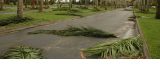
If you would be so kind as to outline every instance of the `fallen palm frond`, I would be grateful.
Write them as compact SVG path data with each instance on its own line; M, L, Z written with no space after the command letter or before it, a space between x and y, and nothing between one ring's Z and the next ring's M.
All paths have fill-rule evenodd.
M73 13L82 12L80 9L76 8L69 9L68 7L63 7L61 8L54 8L53 11L63 11L72 12Z
M64 15L73 16L84 17L83 15L76 13L67 12L65 13L57 13L54 15Z
M7 59L41 59L42 57L41 51L43 50L35 48L34 48L22 46L19 46L11 48L2 56L2 58Z
M101 59L105 58L103 59L110 58L142 58L143 56L143 50L142 48L143 44L140 38L141 37L136 37L132 38L126 39L119 41L109 44L106 44L106 43L98 45L95 47L93 47L82 50L83 53L86 58L103 58Z
M107 33L103 31L90 27L87 28L85 27L78 28L78 27L69 26L66 30L38 30L33 32L29 32L29 34L52 34L64 36L82 36L93 37L106 38L113 37L117 37L113 34Z

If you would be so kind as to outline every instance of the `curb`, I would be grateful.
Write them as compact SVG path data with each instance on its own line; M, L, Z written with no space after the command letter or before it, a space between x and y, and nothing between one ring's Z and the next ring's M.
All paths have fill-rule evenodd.
M144 56L146 59L150 59L152 57L149 56L149 52L148 48L147 41L144 36L144 34L139 24L139 22L137 18L137 16L135 19L135 22L137 31L140 35L143 41L143 50ZM133 13L133 15L136 16L134 10Z

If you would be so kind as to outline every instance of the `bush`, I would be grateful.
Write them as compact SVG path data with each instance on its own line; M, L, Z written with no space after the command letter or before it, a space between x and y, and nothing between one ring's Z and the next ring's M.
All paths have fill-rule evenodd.
M103 43L104 44L100 44L94 47L89 48L82 50L82 51L87 58L143 58L143 50L142 48L143 44L139 36L137 37L135 37L122 40L109 44Z
M24 46L16 46L18 47L13 47L8 50L3 56L2 54L2 58L7 59L41 59L42 57L42 53L41 55L42 50L37 48L33 48Z
M64 36L80 36L93 37L106 38L113 37L117 37L113 34L112 34L96 29L91 27L85 28L87 27L76 28L78 27L69 26L67 29L63 30L38 30L33 32L29 32L29 34L38 34L42 33L47 34L52 34Z

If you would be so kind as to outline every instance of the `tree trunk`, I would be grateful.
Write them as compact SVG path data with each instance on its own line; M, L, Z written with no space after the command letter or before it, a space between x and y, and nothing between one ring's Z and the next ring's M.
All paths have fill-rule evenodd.
M23 0L18 0L17 11L17 17L19 18L23 18Z
M72 0L69 0L69 10L71 10L72 6Z
M39 12L43 12L43 0L40 0L40 3Z
M36 8L39 8L39 0L36 0Z
M88 0L85 0L85 7L88 7Z
M56 0L50 0L50 5L53 5L54 4Z
M45 8L49 8L49 1L47 0L45 0Z
M95 2L97 8L99 5L99 0L97 0Z
M61 4L60 0L57 0L57 8L61 8Z
M105 2L104 5L105 10L107 10L108 5L106 4L108 3L107 0L103 1Z
M31 5L33 10L35 7L35 2L37 1L33 0L32 0Z
M160 0L157 0L157 6L156 15L156 19L160 19Z
M28 8L28 4L27 6L28 1L26 0L24 0L25 9L26 8Z
M0 10L4 10L3 9L4 0L0 0Z
M141 11L142 13L146 13L149 12L149 0L141 0Z
M149 12L149 0L145 0L145 11L146 13Z

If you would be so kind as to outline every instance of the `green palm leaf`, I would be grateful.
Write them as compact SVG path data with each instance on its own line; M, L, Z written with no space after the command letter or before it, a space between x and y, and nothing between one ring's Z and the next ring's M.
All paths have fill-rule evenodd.
M38 59L42 58L41 49L34 48L22 46L16 46L18 47L13 47L8 50L2 57L6 59Z

